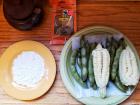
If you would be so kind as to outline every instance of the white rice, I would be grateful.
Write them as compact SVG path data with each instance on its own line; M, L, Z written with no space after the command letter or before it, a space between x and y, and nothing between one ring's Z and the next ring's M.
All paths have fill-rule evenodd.
M13 82L17 84L18 85L26 87L33 87L41 80L44 75L46 70L45 69L45 64L44 60L38 53L31 51L26 51L24 52L23 52L16 57L13 61L12 68L12 72Z

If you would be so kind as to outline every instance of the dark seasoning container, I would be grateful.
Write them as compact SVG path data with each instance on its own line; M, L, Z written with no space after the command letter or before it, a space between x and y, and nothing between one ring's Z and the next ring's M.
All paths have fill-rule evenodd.
M76 23L76 0L53 0L55 1L50 1L51 5L52 17L52 37L50 43L51 44L64 44L67 39L75 32L76 32L77 28Z
M3 7L4 15L6 19L9 24L17 29L22 30L28 30L32 29L32 28L40 23L42 19L43 15L43 6L41 5L43 1L43 0L39 1L41 0L3 0Z

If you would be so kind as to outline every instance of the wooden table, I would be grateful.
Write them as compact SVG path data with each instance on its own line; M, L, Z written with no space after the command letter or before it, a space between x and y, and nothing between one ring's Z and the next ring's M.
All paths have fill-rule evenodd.
M39 27L35 28L31 31L19 31L15 29L9 25L8 24L4 18L2 8L2 6L0 6L0 53L2 53L8 46L17 41L28 39L38 41L44 44L51 49L52 53L53 53L57 63L57 73L56 80L50 91L39 99L32 101L25 102L16 100L11 97L7 96L4 91L0 88L0 105L82 105L72 97L65 88L63 84L62 80L60 76L59 64L60 54L63 47L64 46L53 45L53 46L49 44L50 36L51 32L50 30L51 24L50 22L51 16L46 7L45 9L46 13L43 22ZM80 0L78 1L77 12L77 16L78 30L79 30L85 27L95 25L103 25L112 27L117 29L124 33L134 44L140 55L140 2L135 2L121 1L119 0L119 2L113 1L107 1L101 0L103 1L98 2L98 0ZM124 105L133 104L140 104L140 83L132 96L126 101L122 104Z

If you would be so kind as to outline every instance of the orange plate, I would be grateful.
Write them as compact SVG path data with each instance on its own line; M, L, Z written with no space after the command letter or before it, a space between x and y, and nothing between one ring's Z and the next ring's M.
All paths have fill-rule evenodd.
M29 40L25 41L18 42L12 45L7 49L6 50L2 55L0 59L0 83L2 87L8 95L9 95L17 99L22 100L32 100L41 96L49 90L49 89L52 85L55 78L56 72L56 66L54 58L52 54L48 48L47 48L42 44L38 42L34 41L27 41ZM20 86L14 85L13 85L11 69L13 59L19 54L24 51L33 51L38 53L39 54L44 58L46 66L46 70L48 70L48 76L44 75L44 76L36 86L32 88L24 88Z

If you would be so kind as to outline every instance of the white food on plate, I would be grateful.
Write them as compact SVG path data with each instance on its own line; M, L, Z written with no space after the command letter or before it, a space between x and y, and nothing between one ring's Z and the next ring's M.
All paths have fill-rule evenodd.
M97 85L99 88L100 97L102 98L106 97L106 86L109 80L109 69L110 61L110 57L109 53L107 49L102 48L101 44L98 44L95 50L92 51L93 59L93 64L94 70L95 80L97 84Z
M12 72L13 82L17 84L18 85L26 87L32 87L36 85L43 77L45 73L46 69L45 68L45 64L44 60L38 53L31 51L25 51L23 52L16 57L13 61L12 66Z
M139 74L138 67L137 63L136 58L133 52L129 46L127 46L126 49L123 50L120 57L119 66L119 73L121 82L127 86L133 85L134 86L138 83L139 79Z

